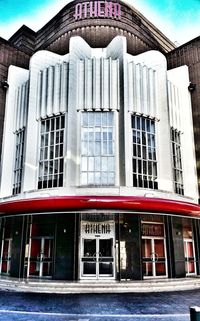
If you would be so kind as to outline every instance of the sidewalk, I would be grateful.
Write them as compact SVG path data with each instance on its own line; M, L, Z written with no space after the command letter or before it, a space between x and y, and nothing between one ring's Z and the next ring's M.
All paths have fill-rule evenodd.
M41 293L69 294L94 293L140 293L161 292L182 291L200 289L200 277L194 277L175 279L164 279L136 281L97 281L93 280L87 281L73 281L75 282L67 281L48 280L26 279L20 279L2 276L0 278L0 290L13 291L18 292Z
M86 294L58 294L36 293L0 291L0 321L28 321L26 320L36 321L115 321L190 321L189 310L191 306L200 306L200 290L196 289L191 291L183 291L148 293L124 293L112 294L108 293L96 294L92 293Z

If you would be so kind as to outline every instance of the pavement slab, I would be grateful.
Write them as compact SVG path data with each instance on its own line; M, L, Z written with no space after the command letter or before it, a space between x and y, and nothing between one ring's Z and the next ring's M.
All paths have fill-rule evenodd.
M162 321L189 321L189 306L200 306L200 290L156 293L124 294L50 294L28 293L6 292L0 291L0 321L35 321L56 321L60 320L71 321L149 321L155 320Z

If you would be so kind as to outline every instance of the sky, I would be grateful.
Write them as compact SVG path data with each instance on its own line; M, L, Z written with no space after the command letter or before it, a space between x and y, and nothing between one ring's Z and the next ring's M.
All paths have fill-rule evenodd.
M135 7L139 11L169 38L173 42L180 45L200 35L200 0L192 0L188 1L184 0L124 0ZM70 1L67 0L0 0L0 38L8 39L24 24L35 31L37 31L57 13Z

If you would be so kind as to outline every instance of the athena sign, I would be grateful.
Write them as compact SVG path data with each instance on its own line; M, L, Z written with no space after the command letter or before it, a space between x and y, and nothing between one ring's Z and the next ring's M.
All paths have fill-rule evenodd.
M75 15L74 13L75 20L77 20L89 18L109 18L120 19L121 17L121 5L118 3L109 2L105 1L91 1L89 2L85 2L76 4L75 9Z

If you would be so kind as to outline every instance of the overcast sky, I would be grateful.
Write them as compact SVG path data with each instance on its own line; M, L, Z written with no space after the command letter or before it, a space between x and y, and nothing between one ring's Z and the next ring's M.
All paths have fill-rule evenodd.
M159 29L172 41L181 44L186 42L200 35L200 0L192 0L188 1L184 0L125 0L137 9ZM42 27L47 22L69 2L68 0L0 0L0 37L7 39L24 24L36 31Z

